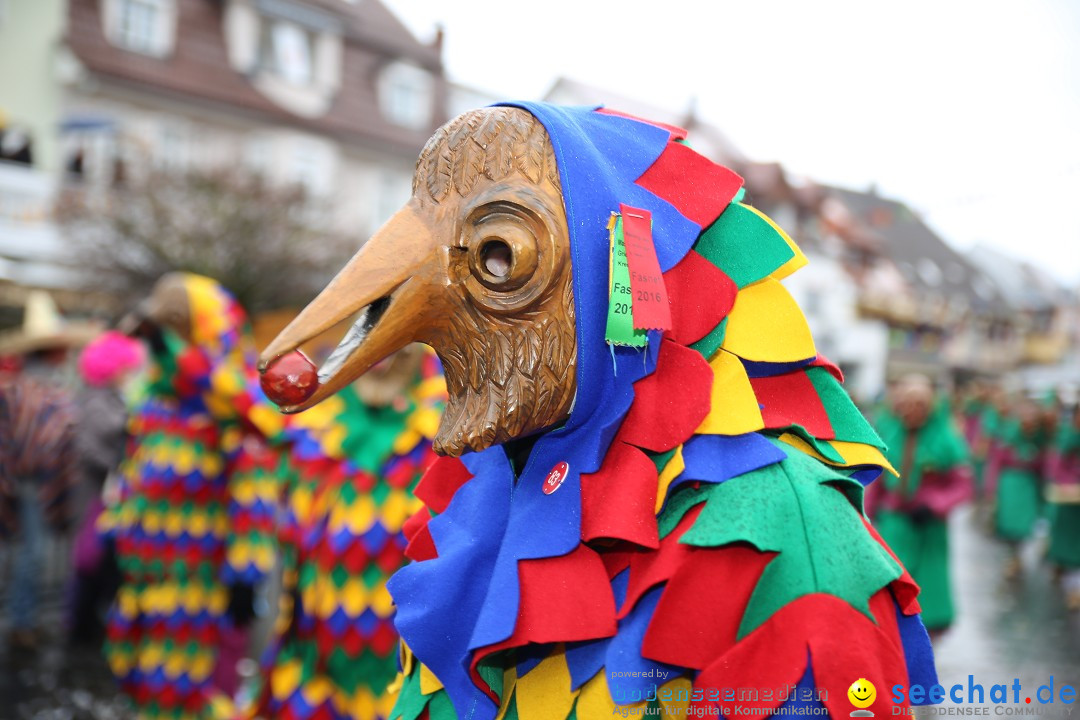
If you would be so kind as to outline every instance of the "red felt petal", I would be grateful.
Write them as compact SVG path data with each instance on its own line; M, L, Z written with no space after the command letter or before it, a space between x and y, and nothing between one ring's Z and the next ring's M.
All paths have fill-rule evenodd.
M419 482L415 490L415 495L423 501L427 507L437 513L444 512L457 490L472 477L466 467L458 458L446 457L440 457L432 463Z
M401 528L406 539L411 541L418 531L422 528L427 525L431 518L430 512L425 508L410 516L405 522Z
M920 592L920 588L903 564L869 521L863 518L864 525L873 538L886 550L902 569L902 575L890 583L890 587L902 612L906 615L912 615L921 612L921 608L917 598Z
M665 129L671 134L670 140L686 139L687 135L687 131L683 128L672 125L641 118L627 113L607 108L600 108L595 111L602 114L626 118Z
M485 656L497 651L531 643L572 642L613 636L616 629L614 599L605 566L596 552L584 544L564 556L519 561L520 602L514 633L506 640L476 651L473 656L473 666Z
M601 560L604 564L609 580L613 579L621 572L629 567L632 558L643 553L643 551L633 546L623 543L614 545L613 549L604 548L600 553Z
M630 574L625 598L622 606L619 610L618 618L623 619L649 589L672 578L675 573L686 561L689 555L699 551L696 547L680 543L679 538L693 525L703 506L703 502L687 511L674 530L661 541L657 551L633 554L629 559Z
M820 439L833 439L835 435L826 411L810 379L802 369L793 372L769 377L751 378L750 382L761 406L761 413L766 428L781 428L793 425L800 425L813 436Z
M672 329L665 335L678 344L687 345L698 341L710 332L728 315L734 304L738 290L736 284L721 270L692 249L677 265L664 274L664 282L671 305Z
M616 438L650 451L663 452L672 449L691 437L710 410L711 392L713 373L705 359L695 351L665 339L661 345L655 372L633 384L635 397Z
M650 548L658 547L659 541L655 510L657 486L657 471L653 462L637 448L615 440L611 445L598 472L581 475L582 523L582 540L588 541L600 538L616 538Z
M816 691L833 718L846 717L853 710L846 691L856 679L867 678L877 689L877 697L871 708L877 718L891 716L895 712L888 689L897 684L907 685L908 679L904 659L894 627L880 627L863 614L841 599L826 594L813 594L799 598L780 609L763 625L704 669L697 677L694 685L707 695L710 688L758 688L758 699L744 697L741 702L699 702L694 704L701 712L708 705L725 707L728 718L759 717L765 709L778 707L786 700L781 691L796 684L805 672L808 656L813 668Z
M703 668L708 666L735 644L738 628L750 597L765 567L776 554L760 552L748 546L733 545L717 549L712 548L688 554L665 588L644 638L643 655L651 659L684 667Z
M821 367L827 370L836 380L842 384L844 382L844 378L842 370L830 360L822 355L818 355L810 364L809 367Z
M405 556L414 561L419 562L436 558L438 555L429 527L425 524L409 542L405 550Z
M704 228L712 224L730 203L742 185L743 179L728 168L714 163L685 145L669 142L663 153L636 182L640 186L669 202L688 219Z

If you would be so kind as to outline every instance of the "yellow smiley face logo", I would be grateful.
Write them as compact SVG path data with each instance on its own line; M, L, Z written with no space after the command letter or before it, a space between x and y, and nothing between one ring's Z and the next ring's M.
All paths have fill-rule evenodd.
M871 682L864 678L860 678L848 688L848 697L853 706L860 708L866 708L873 704L876 698L876 688Z

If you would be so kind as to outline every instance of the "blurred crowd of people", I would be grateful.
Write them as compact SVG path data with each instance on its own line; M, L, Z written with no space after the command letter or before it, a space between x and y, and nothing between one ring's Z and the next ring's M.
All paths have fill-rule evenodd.
M1080 612L1080 408L1066 403L1057 391L1037 397L1018 389L1007 389L1002 383L982 380L969 383L950 394L936 388L927 376L912 374L899 379L890 388L887 398L869 413L888 448L888 458L896 473L886 473L866 490L866 510L873 523L920 586L924 621L933 636L947 629L956 618L951 586L948 516L961 505L974 501L988 533L1009 547L1007 564L997 570L1006 580L1018 580L1023 570L1021 551L1028 542L1044 542L1043 559L1052 566L1059 588L1069 609Z
M434 456L430 448L446 392L436 357L419 347L401 351L359 382L304 415L286 418L262 396L254 366L254 344L245 312L225 289L209 278L180 273L163 277L150 296L118 324L80 348L62 333L23 340L0 368L0 529L10 562L5 582L8 653L33 653L44 641L41 595L46 536L57 535L72 546L64 631L69 641L103 646L108 666L142 718L327 717L385 717L390 709L387 688L397 672L397 649L386 579L406 560L406 520L419 509L411 490ZM251 632L262 598L273 627L268 637ZM259 650L263 669L245 684L241 671Z

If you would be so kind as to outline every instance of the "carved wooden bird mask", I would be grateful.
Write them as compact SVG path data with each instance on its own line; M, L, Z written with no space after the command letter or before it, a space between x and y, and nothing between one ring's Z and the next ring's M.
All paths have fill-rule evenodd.
M433 346L444 365L450 401L434 444L436 451L451 455L484 448L558 424L569 415L575 392L576 341L568 227L555 157L545 127L526 110L501 106L465 113L439 130L427 143L417 163L411 199L363 246L320 295L264 350L260 368L343 320L359 313L353 326L319 371L319 389L302 404L283 408L287 412L299 412L334 394L388 355L414 341Z

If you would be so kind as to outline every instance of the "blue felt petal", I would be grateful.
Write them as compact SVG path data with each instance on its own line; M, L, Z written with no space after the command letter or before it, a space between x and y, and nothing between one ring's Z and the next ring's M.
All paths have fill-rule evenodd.
M810 660L808 655L807 668L804 675L795 688L790 699L783 703L776 713L775 717L828 717L828 713L821 702L817 699L817 693L822 692L816 689Z
M685 672L682 668L643 658L640 652L644 640L644 636L663 591L664 586L657 586L645 594L626 617L619 624L617 633L608 646L604 663L607 675L608 688L615 703L624 705L655 697L658 687Z
M620 572L612 579L611 583L616 609L620 608L625 601L628 588L630 572L628 567Z
M681 484L692 481L719 483L775 463L783 461L786 457L785 452L756 432L734 436L712 435L695 435L683 445L684 470L672 481L668 495Z
M743 365L749 378L753 378L770 377L785 374L808 366L817 358L810 358L803 360L784 363L776 363L742 360Z
M869 467L856 470L848 476L858 481L865 487L872 483L880 477L882 473L881 468L875 467Z
M565 657L571 678L571 691L576 691L586 682L596 675L603 667L607 650L612 638L605 638L600 640L567 644Z
M928 634L919 615L904 615L894 600L901 641L903 647L909 682L908 687L919 685L928 688L939 683L933 653ZM933 704L928 698L922 703L911 704Z
M404 641L443 683L459 717L493 717L496 711L486 712L492 701L474 686L468 671L469 641L490 581L494 560L495 542L504 534L510 505L508 501L513 481L511 466L501 448L464 456L463 461L474 477L456 492L445 512L433 518L427 525L440 556L434 559L407 565L390 579L387 586L397 606L395 624Z

